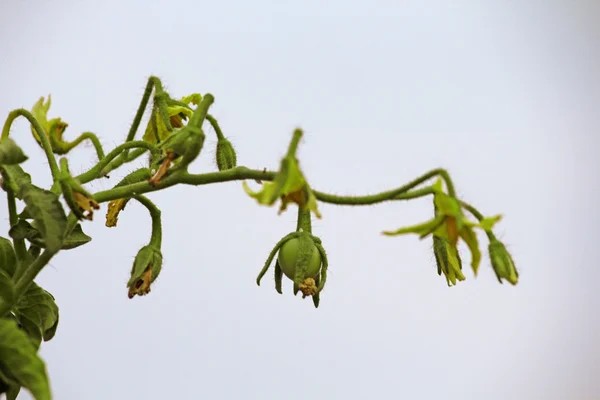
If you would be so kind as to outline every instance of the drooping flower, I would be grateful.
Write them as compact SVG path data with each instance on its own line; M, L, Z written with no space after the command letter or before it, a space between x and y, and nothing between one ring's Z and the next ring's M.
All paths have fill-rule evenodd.
M299 167L298 161L294 156L288 155L282 159L279 171L272 182L267 182L263 183L262 189L256 192L252 191L245 181L243 186L246 193L257 200L259 204L271 206L279 199L281 202L279 214L286 210L289 203L294 203L306 210L310 210L317 218L321 218L316 199L302 172Z

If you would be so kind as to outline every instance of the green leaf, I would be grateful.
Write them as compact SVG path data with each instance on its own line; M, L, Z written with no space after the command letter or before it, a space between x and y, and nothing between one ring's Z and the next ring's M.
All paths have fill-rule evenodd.
M39 231L34 225L24 220L19 220L18 223L9 230L9 234L12 238L17 240L21 239L25 239L34 245L40 248L46 248L46 244ZM73 249L89 242L93 239L83 232L81 224L78 223L73 229L71 233L64 239L61 249L66 250Z
M10 387L6 393L6 400L16 400L21 389L21 387L19 386L12 386L14 387Z
M27 173L18 165L0 165L0 172L4 180L3 185L14 193L17 198L22 199L21 193L21 189L25 186L31 184L31 176Z
M14 298L15 294L13 281L9 275L5 271L0 269L0 298L4 299L4 301L10 304L14 303Z
M21 163L27 160L29 158L23 153L22 149L11 139L9 138L4 140L0 141L0 164L7 165L12 165Z
M16 255L11 241L3 237L0 237L0 270L5 271L8 275L8 276L12 277L15 271L17 263Z
M502 219L502 215L495 215L497 216L487 217L483 218L479 223L475 225L479 227L485 231L491 231L496 223L500 221Z
M30 213L30 208L31 207L25 206L21 212L21 213L17 214L20 219L32 219L32 217Z
M4 381L11 386L22 386L29 390L36 400L52 400L45 364L38 355L36 349L31 342L23 330L20 329L15 321L7 318L2 318L0 321L0 373Z
M46 249L54 253L60 250L62 246L65 234L67 219L66 215L57 195L49 191L42 189L28 183L21 190L22 198L29 207L29 212L35 222L35 227L39 232L44 240L46 245Z
M18 384L9 385L8 383L4 381L1 372L0 373L0 394L5 393L6 393L6 400L16 400L21 388Z
M59 319L59 310L54 298L51 294L43 289L34 282L32 282L24 294L19 299L13 310L14 314L24 330L38 348L42 340L47 341L51 339L55 334Z
M74 228L67 238L65 238L62 248L64 250L72 249L78 247L87 243L93 239L87 235L83 232L81 224L78 223Z
M16 224L11 227L9 231L9 236L16 240L22 240L26 239L30 241L37 239L39 240L41 236L38 230L33 227L32 224L25 220L19 220Z

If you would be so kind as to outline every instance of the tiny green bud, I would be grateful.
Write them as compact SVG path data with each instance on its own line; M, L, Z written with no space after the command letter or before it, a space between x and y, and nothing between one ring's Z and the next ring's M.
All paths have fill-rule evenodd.
M158 276L162 267L162 253L155 245L147 245L142 247L135 258L131 272L131 276L127 286L129 288L128 292L128 296L131 300L135 295L144 296L150 292L150 285Z
M227 139L223 138L219 138L216 149L216 163L219 171L222 171L234 168L237 164L237 158L235 150L231 142Z
M496 239L491 239L488 249L491 262L493 268L499 282L503 284L502 279L507 280L510 284L516 285L518 281L518 273L513 260L506 248L504 244Z

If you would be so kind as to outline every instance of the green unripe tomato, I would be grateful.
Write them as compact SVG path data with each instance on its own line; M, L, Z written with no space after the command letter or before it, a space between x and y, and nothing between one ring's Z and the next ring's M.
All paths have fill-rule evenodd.
M279 264L283 272L289 279L294 280L296 261L299 255L299 248L300 240L297 238L293 238L284 243L279 250L278 259ZM306 273L305 278L314 278L319 272L321 265L321 256L319 251L313 243L313 252Z

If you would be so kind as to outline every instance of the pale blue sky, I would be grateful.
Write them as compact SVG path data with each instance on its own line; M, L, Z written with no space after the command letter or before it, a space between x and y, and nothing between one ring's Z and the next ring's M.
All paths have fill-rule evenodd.
M0 113L3 119L12 108L29 107L42 95L53 94L51 114L69 122L68 139L88 130L98 133L107 151L124 139L149 75L159 75L173 96L211 92L216 99L212 112L238 150L238 163L254 168L276 168L296 125L306 132L299 154L306 177L315 189L342 194L365 194L395 187L434 167L450 170L460 195L487 214L504 213L499 229L521 271L519 286L498 285L486 255L479 275L449 289L436 271L430 242L411 237L382 238L380 231L426 220L431 214L430 200L356 208L321 205L323 219L314 223L314 233L321 238L330 257L330 277L318 311L306 300L292 296L289 282L282 297L274 291L270 272L260 289L254 281L274 243L295 228L295 211L278 216L275 208L258 207L237 182L205 187L180 187L149 195L163 210L165 266L149 297L128 299L126 285L134 254L148 240L150 223L146 210L132 202L114 229L104 227L105 204L93 223L83 225L94 241L84 247L59 254L39 276L39 283L55 295L61 312L57 337L42 347L56 399L307 399L592 399L600 396L600 344L598 234L597 158L600 99L600 7L598 1L532 1L280 2L32 1L0 2ZM25 165L39 186L51 182L46 164L24 121L17 122L11 133L31 158ZM214 136L211 130L203 153L191 169L198 172L214 170ZM71 169L79 173L95 163L89 147L72 153ZM109 188L119 177L142 164L141 160L114 174L114 180L89 185L93 192ZM0 211L0 231L6 236L7 214Z

